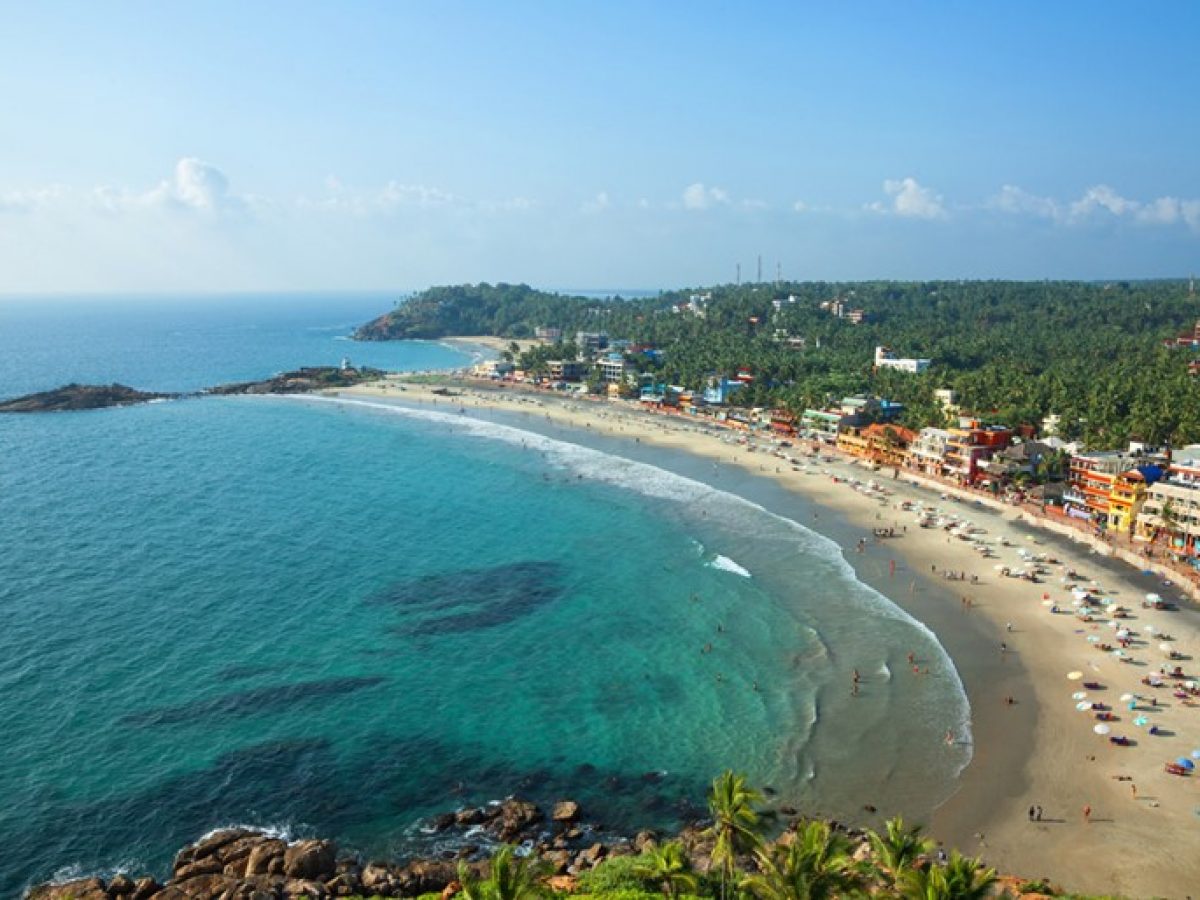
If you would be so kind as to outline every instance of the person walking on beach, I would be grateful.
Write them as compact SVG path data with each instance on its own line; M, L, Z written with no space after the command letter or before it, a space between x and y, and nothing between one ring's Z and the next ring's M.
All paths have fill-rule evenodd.
M1083 808L1083 818L1085 824L1090 824L1090 818L1092 810L1090 804L1086 804Z
M1031 822L1035 821L1036 807L1037 806L1031 805L1028 811L1028 818Z
M1042 821L1043 813L1043 808L1038 804L1035 808L1035 821L1039 822Z

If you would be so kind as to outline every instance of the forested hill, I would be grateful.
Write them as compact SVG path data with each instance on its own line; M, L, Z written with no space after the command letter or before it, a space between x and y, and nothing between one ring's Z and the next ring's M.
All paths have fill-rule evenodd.
M1131 437L1178 443L1200 441L1200 385L1188 375L1188 363L1200 353L1162 347L1162 340L1191 330L1200 315L1200 298L1189 296L1186 282L978 282L749 284L667 292L650 299L604 301L546 293L521 285L477 285L431 288L359 330L357 337L372 339L477 334L528 338L538 326L559 327L568 341L576 329L606 330L611 336L654 345L667 352L660 363L639 357L638 364L673 383L698 388L710 375L733 375L742 367L753 371L755 384L734 396L745 405L783 404L797 409L857 391L869 391L907 403L907 424L920 426L941 421L933 389L954 388L963 407L1011 424L1035 423L1051 412L1062 415L1069 434L1082 436L1095 446L1118 446ZM901 355L933 358L934 366L919 377L889 370L873 371L873 349L882 343ZM868 321L857 325L822 308L821 303L838 299L869 314ZM693 297L700 312L677 311Z

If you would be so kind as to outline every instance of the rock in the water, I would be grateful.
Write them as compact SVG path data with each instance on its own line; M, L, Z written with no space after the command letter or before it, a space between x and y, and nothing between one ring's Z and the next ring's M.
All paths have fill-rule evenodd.
M553 808L552 815L553 821L560 822L573 822L577 821L580 815L580 807L577 802L569 800L563 800L556 803Z
M460 826L469 826L483 823L487 818L487 813L481 808L466 808L455 813L455 823Z
M649 848L656 846L657 842L657 836L655 832L650 830L641 830L635 836L633 842L633 846L636 851L640 853Z
M150 876L146 876L137 880L131 896L133 900L146 900L160 892L161 888L156 879Z
M518 798L509 798L500 805L498 814L492 821L489 827L504 841L511 841L518 837L528 828L542 819L542 814L535 804Z
M124 385L82 385L73 383L53 390L24 396L0 402L0 413L7 412L19 413L28 412L78 411L149 402L153 400L173 398L177 395L140 391Z
M334 873L336 850L335 846L331 841L319 840L302 840L288 847L284 855L283 874L289 878L298 879L319 879L323 877L332 877Z
M209 856L184 865L176 869L172 881L179 882L201 876L215 874L224 874L224 864L214 856Z

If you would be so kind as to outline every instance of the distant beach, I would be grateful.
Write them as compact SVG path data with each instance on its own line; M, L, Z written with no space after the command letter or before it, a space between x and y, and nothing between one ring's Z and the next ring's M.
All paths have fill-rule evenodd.
M932 626L956 660L972 702L974 756L955 795L937 810L930 827L936 838L982 857L991 865L1032 878L1047 876L1078 890L1177 897L1183 884L1200 882L1200 864L1193 854L1200 801L1192 782L1164 772L1164 763L1200 748L1200 708L1167 689L1149 687L1140 681L1166 661L1158 647L1160 634L1169 634L1191 669L1200 647L1198 618L1193 608L1164 613L1141 608L1147 592L1175 599L1179 589L1019 521L1017 512L997 511L950 497L829 456L809 460L799 448L783 450L768 438L754 437L741 444L683 418L645 414L628 405L568 399L467 383L455 398L431 394L429 386L392 384L350 390L347 395L385 397L405 403L453 405L467 414L536 413L536 420L575 431L578 439L612 438L627 445L682 451L784 486L828 510L828 519L811 525L840 538L844 552L861 577ZM1116 632L1105 616L1086 623L1076 616L1068 583L1130 610L1128 620L1113 620L1133 633L1129 663L1096 649ZM947 521L969 522L981 531L974 540L964 540L943 527L921 528L906 503ZM1039 583L1002 575L999 568L1032 568L1035 555L1045 558ZM1103 723L1136 745L1119 748L1093 729ZM893 528L897 536L875 539L874 528ZM1148 719L1144 728L1130 721L1140 715ZM865 539L860 554L855 533Z

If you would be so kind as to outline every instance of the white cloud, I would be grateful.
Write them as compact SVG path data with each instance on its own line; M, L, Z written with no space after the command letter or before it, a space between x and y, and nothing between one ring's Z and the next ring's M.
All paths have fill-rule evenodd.
M704 210L714 206L728 204L730 195L724 189L716 187L706 187L703 183L697 182L685 188L682 195L684 209L695 210Z
M587 214L597 214L603 212L611 207L611 201L607 192L601 191L595 195L595 197L583 203L581 207L581 211Z
M919 184L912 176L901 179L888 179L883 182L883 190L891 199L890 205L880 202L871 203L866 207L873 211L892 214L902 217L910 218L939 219L947 216L942 197L930 189Z
M1026 214L1056 220L1062 215L1060 206L1055 200L1033 194L1015 186L1005 184L996 195L989 199L985 205L989 208L1012 214Z
M801 200L796 200L792 205L793 211L800 213L811 210L808 204Z
M1186 200L1170 196L1161 197L1148 201L1141 201L1125 197L1108 185L1100 184L1088 188L1078 199L1064 204L1052 198L1035 195L1013 185L1006 185L984 205L988 208L1009 214L1035 216L1066 225L1080 225L1101 218L1123 219L1147 226L1170 226L1182 223L1200 231L1200 200Z
M1070 216L1074 219L1083 219L1089 217L1092 213L1102 209L1117 217L1136 212L1140 205L1119 195L1111 187L1101 184L1089 188L1079 200L1073 202L1070 206Z

